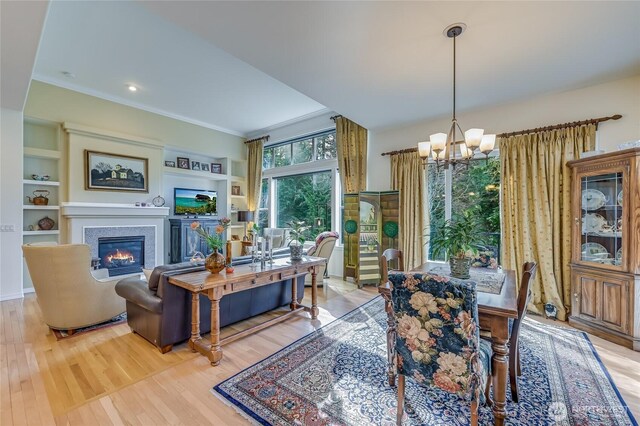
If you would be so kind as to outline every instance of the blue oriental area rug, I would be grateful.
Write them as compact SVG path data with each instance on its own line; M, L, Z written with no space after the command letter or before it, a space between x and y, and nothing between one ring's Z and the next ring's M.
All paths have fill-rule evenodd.
M252 423L266 425L395 425L397 391L388 385L386 371L386 316L383 299L377 298L214 387L212 393L234 407ZM585 333L542 324L532 319L526 319L520 335L522 372L519 382L520 404L511 402L509 389L506 425L530 426L543 425L637 425ZM470 405L454 395L435 389L427 389L417 386L411 378L407 378L404 425L469 425ZM479 424L493 424L493 415L489 407L480 407Z

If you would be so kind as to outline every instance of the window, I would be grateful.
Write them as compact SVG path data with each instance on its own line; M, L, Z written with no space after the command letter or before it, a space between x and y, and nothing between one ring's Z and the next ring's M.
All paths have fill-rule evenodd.
M468 168L460 167L438 170L433 163L428 166L428 202L431 231L438 224L458 213L470 211L484 232L486 237L477 260L481 263L491 263L499 261L500 242L500 213L499 196L500 174L500 160L496 157L492 157L487 160L481 159L472 160ZM434 257L430 248L429 253L429 260L444 260L443 257Z
M292 221L303 221L306 225L311 227L305 236L307 240L314 238L323 231L330 230L332 224L331 215L332 176L330 171L319 172L300 175L285 176L273 179L275 186L275 217L276 227L288 227L288 223Z
M335 224L339 223L339 204L340 194L337 173L337 155L335 129L269 146L264 148L262 195L258 223L260 227L287 227L287 223L293 220L304 221L310 228L305 238L312 241L320 232L334 229Z

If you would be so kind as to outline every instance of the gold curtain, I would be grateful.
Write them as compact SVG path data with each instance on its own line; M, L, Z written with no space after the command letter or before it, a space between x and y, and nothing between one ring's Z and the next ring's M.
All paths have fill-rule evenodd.
M405 264L405 269L409 270L420 265L424 262L424 251L423 236L426 223L424 203L426 199L425 193L426 187L426 174L417 151L396 154L391 156L391 188L399 191L400 205L400 223L399 249L402 250Z
M247 144L248 148L247 163L248 167L247 176L247 207L249 211L256 212L260 205L262 174L263 152L264 139L263 139ZM255 220L257 223L257 216Z
M344 117L338 116L335 121L336 123L336 136L339 168L343 194L357 193L366 190L367 137L368 139L368 133L366 129Z
M538 273L532 285L533 297L528 309L539 314L544 313L544 304L551 303L558 308L558 319L565 320L570 306L570 260L572 219L570 209L571 187L571 174L566 162L580 157L580 153L594 149L596 125L589 125L508 137L499 140L501 167L502 265L505 269L513 269L521 276L523 263L531 260L538 262Z

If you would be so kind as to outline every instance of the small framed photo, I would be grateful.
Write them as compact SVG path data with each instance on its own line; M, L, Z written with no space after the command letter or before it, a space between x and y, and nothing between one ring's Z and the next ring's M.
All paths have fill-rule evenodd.
M201 171L200 163L199 161L191 161L191 170Z
M240 186L236 186L234 184L231 188L232 195L241 195L240 190Z
M174 161L165 161L164 164L167 167L176 167L176 162Z
M207 163L202 162L200 165L202 171L208 172L210 171L209 164Z
M177 167L183 169L190 169L190 159L185 157L177 157Z
M220 163L211 163L211 172L221 174L222 172L222 164Z

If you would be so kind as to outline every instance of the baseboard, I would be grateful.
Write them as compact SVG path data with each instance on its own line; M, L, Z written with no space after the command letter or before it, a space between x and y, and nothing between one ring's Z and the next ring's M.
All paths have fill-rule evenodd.
M0 297L0 301L5 301L10 300L23 298L23 292L19 292L21 293L16 293L5 295L1 295Z
M23 288L23 293L25 294L30 293L34 293L35 291L36 290L32 287L28 287L30 288Z

